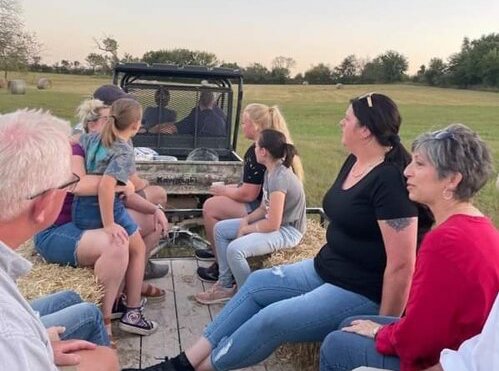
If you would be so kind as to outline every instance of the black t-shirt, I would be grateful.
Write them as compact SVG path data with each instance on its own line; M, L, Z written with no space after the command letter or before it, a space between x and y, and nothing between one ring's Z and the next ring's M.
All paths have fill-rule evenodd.
M378 225L378 220L385 220L418 216L417 206L409 200L404 177L401 170L392 164L384 162L374 168L356 184L347 190L343 190L342 186L356 159L351 154L342 167L336 180L323 199L323 208L330 221L326 235L327 242L318 253L314 261L315 268L320 277L329 283L364 296L377 303L381 302L383 275L386 264L386 254L381 232Z
M265 166L257 162L256 158L255 149L255 143L249 147L244 156L244 160L243 177L242 182L245 183L260 185L263 185L266 168ZM258 196L257 200L261 202L263 190L261 190Z

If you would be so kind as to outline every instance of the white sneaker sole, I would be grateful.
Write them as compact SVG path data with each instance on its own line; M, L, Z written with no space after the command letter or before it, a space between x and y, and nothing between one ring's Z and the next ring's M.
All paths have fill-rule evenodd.
M135 334L143 336L147 336L152 334L156 332L158 329L158 324L154 322L153 323L153 328L151 329L145 329L129 324L123 322L119 322L118 326L121 330L126 332Z
M201 261L205 261L210 262L208 261L215 262L216 260L216 258L214 257L205 258L203 257L199 257L195 255L196 260Z
M112 321L113 320L121 319L124 313L125 312L115 312L113 313L112 313L110 317Z

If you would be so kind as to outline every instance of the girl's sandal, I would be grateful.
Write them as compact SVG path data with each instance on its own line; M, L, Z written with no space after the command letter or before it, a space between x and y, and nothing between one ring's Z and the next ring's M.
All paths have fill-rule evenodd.
M142 287L141 294L144 297L146 297L148 302L160 302L164 300L165 300L166 294L165 290L159 288L149 283L144 283Z

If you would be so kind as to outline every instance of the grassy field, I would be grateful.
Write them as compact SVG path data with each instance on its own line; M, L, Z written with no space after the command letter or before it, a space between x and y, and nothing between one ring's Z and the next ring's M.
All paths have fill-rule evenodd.
M499 93L482 92L401 85L364 85L346 86L339 90L332 86L262 86L250 85L245 87L244 103L259 102L280 107L289 125L293 138L302 157L306 174L305 186L308 206L317 206L321 204L322 196L331 184L345 156L345 152L340 142L340 131L338 125L351 98L370 91L374 91L387 94L398 103L403 117L401 136L405 145L409 148L411 142L418 134L428 130L436 130L450 123L461 122L473 128L488 142L493 151L496 169L499 169ZM76 107L82 99L89 97L96 87L110 80L102 78L64 75L36 74L31 73L12 77L24 78L28 83L27 95L11 95L4 89L0 89L0 114L22 107L43 108L49 109L55 114L75 122L74 113ZM494 182L490 182L477 198L477 205L499 225L499 194L495 189ZM53 85L51 89L43 91L36 89L36 82L41 76L51 78ZM238 152L243 153L249 143L241 137L238 146Z

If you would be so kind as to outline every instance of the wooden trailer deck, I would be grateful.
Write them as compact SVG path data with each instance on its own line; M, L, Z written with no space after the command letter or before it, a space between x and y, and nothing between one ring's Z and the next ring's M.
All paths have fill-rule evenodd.
M146 337L137 336L120 331L116 324L113 325L113 330L117 343L121 367L146 367L158 362L157 358L162 358L166 356L174 356L192 344L198 336L202 334L204 327L221 309L224 305L201 305L195 301L194 294L212 285L197 280L196 271L199 262L192 258L177 258L157 261L170 266L170 271L167 276L159 279L148 281L167 291L166 301L159 303L148 303L145 308L147 318L158 322L160 327L156 333ZM243 370L263 371L267 370L286 371L298 370L293 365L279 361L272 355L270 358L260 364ZM200 261L199 265L209 265Z

